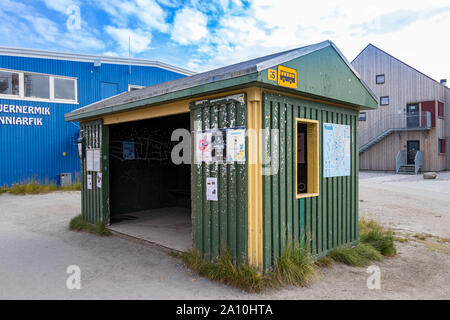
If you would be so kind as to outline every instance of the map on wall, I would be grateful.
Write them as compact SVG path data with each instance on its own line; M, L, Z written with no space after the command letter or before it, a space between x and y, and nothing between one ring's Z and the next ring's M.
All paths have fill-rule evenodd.
M350 136L351 131L349 125L344 125L328 123L323 123L323 159L324 177L350 176L351 161Z

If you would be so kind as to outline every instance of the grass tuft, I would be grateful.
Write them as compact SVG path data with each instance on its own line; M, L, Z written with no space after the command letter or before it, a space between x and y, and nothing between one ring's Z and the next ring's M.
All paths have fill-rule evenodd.
M86 221L82 216L83 215L79 215L73 218L72 218L69 225L69 229L75 231L81 231L98 234L98 235L103 236L110 236L112 233L107 229L105 224L101 222L95 223L97 224L92 224Z
M301 248L299 244L295 245L289 245L283 255L276 261L274 270L272 276L282 285L284 284L298 286L306 286L310 284L315 275L314 263L307 249Z
M289 247L283 256L278 259L273 270L263 274L259 272L256 268L247 264L238 265L233 262L230 252L227 250L221 255L212 261L206 261L203 255L196 251L192 251L180 254L181 258L187 266L200 275L215 281L239 288L245 291L255 293L261 292L267 288L272 288L284 285L294 285L305 286L309 284L315 275L314 264L306 250L302 249L299 247Z
M390 230L385 229L382 225L372 220L361 219L359 222L359 234L360 242L364 244L370 245L376 249L380 253L384 256L393 256L397 253L394 242L394 232Z
M248 292L261 292L268 284L266 277L258 273L257 269L248 265L237 265L233 263L231 255L228 250L223 254L210 262L205 260L204 256L196 250L188 252L180 254L180 256L184 263L197 273L210 279L216 281L242 289Z
M372 220L361 219L359 222L359 244L353 247L344 247L336 248L330 252L328 257L335 261L353 266L363 267L368 265L372 261L381 261L384 256L393 256L397 253L394 241L395 240L393 231L385 229L382 225Z
M24 184L13 184L10 188L6 187L0 187L0 194L8 192L15 195L36 194L43 194L55 191L76 191L81 190L81 183L77 183L67 186L61 187L63 186L57 186L53 184L41 184L34 181L29 182Z
M382 260L382 255L375 248L371 246L366 244L361 243L353 247L342 247L333 249L330 253L329 256L332 260L352 266L356 266L361 267L367 266L371 261L378 261Z
M328 268L332 266L333 265L333 261L330 257L326 256L315 261L315 265L319 267L324 267Z

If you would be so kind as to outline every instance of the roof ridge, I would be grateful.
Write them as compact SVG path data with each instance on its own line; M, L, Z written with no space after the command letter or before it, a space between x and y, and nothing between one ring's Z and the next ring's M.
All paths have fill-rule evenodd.
M93 62L98 59L103 63L115 63L136 65L153 66L162 68L187 75L193 75L195 72L176 66L162 62L158 60L154 60L139 58L129 58L99 55L92 54L74 53L55 51L36 49L13 47L0 46L0 55L8 55L35 58L42 58L60 60L78 61L87 62Z
M398 58L395 57L389 53L375 45L371 43L370 43L352 60L352 64L354 62L359 55L369 47L371 46L378 50L397 61L410 68L426 77L436 83L444 87L445 88L450 89L450 88L444 85L438 81L429 76L421 71L415 68L403 61Z

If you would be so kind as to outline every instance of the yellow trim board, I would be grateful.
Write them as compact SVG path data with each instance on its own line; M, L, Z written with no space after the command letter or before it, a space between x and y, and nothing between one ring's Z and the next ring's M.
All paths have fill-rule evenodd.
M261 135L260 130L262 126L261 104L262 100L262 93L260 88L255 88L247 92L247 122L248 142L248 232L248 258L249 264L254 266L260 270L263 268L263 252L262 248L263 242L263 226L262 203L262 169L261 160L259 156L261 149Z
M319 196L319 187L320 165L319 161L320 157L319 154L320 150L319 141L319 121L310 119L302 118L296 118L295 133L295 189L296 199L306 198ZM308 164L307 171L308 193L297 193L297 153L297 140L298 124L302 123L307 125L307 132L312 130L315 131L315 134L308 134L307 139L307 158ZM313 148L309 147L312 146Z
M236 94L245 93L250 96L256 92L260 92L260 88L256 87L252 87L248 88L235 90L194 98L186 99L174 102L142 107L134 110L105 115L103 117L105 125L136 121L147 119L155 118L190 112L189 105L192 102L203 100L208 100L227 96Z

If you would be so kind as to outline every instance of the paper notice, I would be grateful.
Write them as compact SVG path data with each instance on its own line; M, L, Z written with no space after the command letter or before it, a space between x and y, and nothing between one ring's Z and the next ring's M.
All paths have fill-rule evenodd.
M207 178L206 180L207 186L206 190L207 194L207 200L210 201L218 201L217 179L218 178Z

